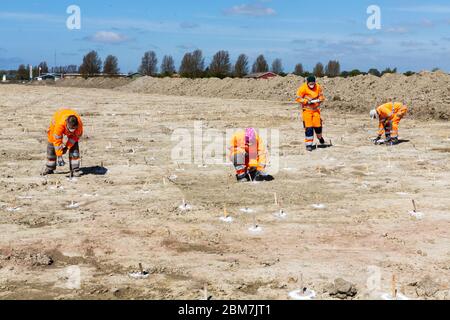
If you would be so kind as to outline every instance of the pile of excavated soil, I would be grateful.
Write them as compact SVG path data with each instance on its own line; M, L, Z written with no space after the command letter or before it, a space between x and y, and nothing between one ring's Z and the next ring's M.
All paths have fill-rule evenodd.
M382 77L377 77L370 75L365 75L349 78L323 78L318 81L323 85L327 101L323 107L348 112L365 113L377 106L392 99L403 102L410 107L410 116L422 119L435 119L448 120L450 116L450 75L442 72L423 72L409 77L399 74L387 74ZM267 80L219 78L197 79L143 77L133 81L128 79L108 79L94 78L86 80L82 79L69 79L58 82L58 86L92 87L99 88L117 88L122 91L140 93L186 96L215 97L229 99L244 99L267 100L286 102L294 102L297 89L305 79L292 75L284 77L278 77Z
M82 78L73 78L61 80L56 82L56 86L67 87L95 88L112 89L129 84L132 80L128 78L104 78L98 77L100 78L90 78L86 79Z

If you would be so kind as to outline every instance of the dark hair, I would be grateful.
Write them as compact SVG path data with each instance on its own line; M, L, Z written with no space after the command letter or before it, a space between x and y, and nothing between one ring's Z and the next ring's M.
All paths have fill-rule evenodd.
M307 83L317 82L316 81L316 77L314 76L308 76L307 79Z
M68 126L71 128L77 128L78 126L78 120L76 116L75 116L72 115L68 117L67 122Z

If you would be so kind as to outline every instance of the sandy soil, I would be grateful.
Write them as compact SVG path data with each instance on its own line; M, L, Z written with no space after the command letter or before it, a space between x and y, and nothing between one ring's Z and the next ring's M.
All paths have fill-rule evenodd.
M355 299L379 298L381 293L390 291L392 274L397 275L399 291L412 298L449 299L450 259L450 162L450 128L447 122L430 121L425 122L407 118L401 123L401 138L411 140L394 147L374 146L367 140L377 125L369 122L366 115L344 114L324 109L326 139L332 139L333 147L306 153L303 144L303 132L294 105L280 102L153 95L114 90L7 85L0 87L2 120L0 124L0 298L101 299L201 299L205 283L213 299L287 299L290 291L305 286L316 291L318 298L330 299L331 284L337 277L353 282L358 291ZM280 169L272 183L236 184L231 166L225 164L200 167L196 164L178 166L171 161L171 133L177 128L193 129L193 121L203 120L204 126L221 130L249 125L280 130ZM54 111L63 106L75 108L81 113L85 124L85 136L81 143L82 165L90 173L74 181L67 180L67 168L48 178L38 176L45 162L46 139L45 130ZM380 290L370 291L367 285L375 266L380 269ZM145 279L134 279L128 274L137 270L139 262L151 274ZM80 269L81 285L78 289L69 286L74 266ZM274 204L274 191L287 215L285 220L272 215L281 208ZM418 220L408 214L412 209L411 199L415 199L423 218ZM235 220L231 225L220 221L224 205ZM255 218L264 231L254 236L248 230ZM191 211L181 212L178 208L183 198L193 207ZM108 170L104 176L92 169L102 165ZM254 215L241 212L246 206L256 211ZM312 204L324 204L324 209L313 209ZM72 209L67 208L73 201L80 206Z

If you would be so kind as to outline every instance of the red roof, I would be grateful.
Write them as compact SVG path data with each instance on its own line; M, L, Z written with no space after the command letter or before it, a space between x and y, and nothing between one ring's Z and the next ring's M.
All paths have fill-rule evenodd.
M272 72L262 72L260 73L253 73L246 76L244 78L264 79L267 79L272 78L278 76L278 75Z

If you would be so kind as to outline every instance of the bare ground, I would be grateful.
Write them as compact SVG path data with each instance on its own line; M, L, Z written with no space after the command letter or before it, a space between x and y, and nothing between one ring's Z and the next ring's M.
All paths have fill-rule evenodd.
M398 290L412 298L449 299L450 259L450 162L450 128L447 122L429 121L425 122L407 118L401 124L401 138L411 140L394 147L374 146L367 140L376 125L368 121L366 115L344 114L324 109L325 135L333 141L333 147L307 154L303 145L303 132L294 105L280 102L148 95L114 90L0 85L2 120L0 124L0 299L79 299L200 299L205 283L214 299L287 299L290 291L305 286L315 290L319 298L331 299L329 283L341 277L355 284L358 291L356 299L379 298L380 292L370 292L366 284L373 266L380 268L382 292L389 292L393 273L398 276ZM171 161L171 134L175 128L192 128L195 120L202 120L205 126L222 130L250 125L280 130L280 169L272 183L236 184L232 167L225 165L211 165L200 169L197 164L178 166ZM74 107L81 113L85 124L85 136L81 143L83 167L92 168L103 165L109 171L104 175L89 174L74 181L66 180L67 169L47 178L38 176L45 162L46 137L45 130L52 114L59 107ZM67 287L67 269L70 265L81 268L81 288L72 290ZM254 218L240 211L244 206L254 209L257 222L264 230L259 236L248 233ZM133 279L127 273L137 270L139 262L151 273L147 279ZM283 221L272 215L281 208L273 203L275 191L288 216ZM412 209L411 198L415 200L424 217L420 221L408 214ZM430 276L436 287L428 292L419 287L424 276ZM224 205L235 220L231 225L219 221ZM183 197L194 207L185 214L177 209ZM313 209L311 204L325 204L325 209ZM66 208L72 201L80 205L76 209Z

